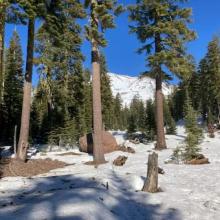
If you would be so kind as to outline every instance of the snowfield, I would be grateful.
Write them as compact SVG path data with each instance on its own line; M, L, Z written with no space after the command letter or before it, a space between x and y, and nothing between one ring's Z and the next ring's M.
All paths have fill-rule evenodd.
M129 106L134 96L138 96L141 100L145 102L150 99L154 99L155 91L155 80L149 77L143 77L143 78L127 76L128 75L122 75L114 73L108 73L111 83L111 89L114 96L116 96L118 92L119 93L122 99L123 104L125 107L125 105ZM165 82L162 84L163 94L166 96L170 95L172 92L174 88L174 86Z
M168 148L169 149L159 152L159 164L165 171L165 175L159 175L159 184L164 192L154 194L146 193L141 191L147 170L147 162L148 154L152 152L154 147L153 143L146 145L141 144L137 145L129 143L129 145L135 149L136 153L132 154L118 151L106 155L107 164L101 165L96 168L83 163L92 160L92 156L84 153L79 156L74 155L68 156L57 156L57 153L48 153L44 156L36 155L35 158L44 158L48 157L60 160L70 164L64 168L58 169L45 174L29 178L16 177L4 178L0 180L0 220L52 220L56 219L67 220L115 220L119 219L126 220L220 220L220 134L216 135L215 139L211 139L206 137L201 145L203 154L208 157L211 163L206 165L183 165L165 164L164 162L172 153L172 149L182 142L184 137L184 129L179 126L177 135L166 136ZM113 161L119 155L125 155L129 157L124 166L118 167L112 165ZM120 143L124 141L123 136L124 132L114 132L115 136Z

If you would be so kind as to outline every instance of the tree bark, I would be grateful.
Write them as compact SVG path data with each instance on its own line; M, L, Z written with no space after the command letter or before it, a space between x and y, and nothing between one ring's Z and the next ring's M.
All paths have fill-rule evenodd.
M1 129L0 134L0 138L2 135L2 127L4 126L3 123L3 112L2 107L3 101L3 97L4 79L4 44L5 26L5 7L4 3L0 3L0 127Z
M26 68L25 79L23 93L23 100L22 109L21 124L19 140L18 147L17 155L17 159L19 159L26 162L27 156L28 143L29 133L30 120L31 102L32 82L33 61L34 45L35 20L36 19L32 18L30 20L29 18L28 31L28 40L27 51Z
M0 103L2 103L3 99L3 88L4 82L3 84L4 78L4 43L5 27L5 5L3 5L3 3L0 3L1 4L2 4L0 7Z
M166 145L164 127L164 121L163 106L163 102L164 96L162 90L162 70L160 65L159 63L156 69L156 91L155 95L156 111L156 132L157 136L155 149L160 150L166 149L167 148ZM155 38L155 52L157 53L161 52L160 40L160 36L158 33Z
M158 153L157 155L154 151L152 155L151 153L148 157L148 165L147 174L147 178L144 184L142 191L153 193L158 192Z
M97 47L95 43L93 41L92 50L92 66L93 78L92 82L93 92L93 119L94 139L93 137L94 145L93 152L94 162L98 164L103 163L105 163L105 159L104 154L102 143L102 119L101 102L101 98L100 79L100 69L99 56L99 52Z
M91 53L92 61L92 72L93 76L92 80L92 84L93 106L93 127L94 131L93 140L94 145L93 149L93 153L94 163L98 164L107 162L105 160L103 147L102 144L102 118L101 97L101 93L100 72L100 57L98 48L98 44L94 38L93 38L91 42L92 46L92 55ZM95 8L94 8L97 3L97 0L92 0L91 3L91 28L97 29L98 31L99 26L99 22L97 17L96 14Z

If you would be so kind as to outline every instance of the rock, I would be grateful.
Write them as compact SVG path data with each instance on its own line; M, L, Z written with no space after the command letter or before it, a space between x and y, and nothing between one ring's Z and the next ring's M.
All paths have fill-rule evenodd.
M109 153L117 150L118 145L117 144L116 140L113 135L110 132L104 131L102 132L103 144L104 153ZM92 154L93 152L93 137L92 133L88 133L90 134L85 135L79 139L79 143L80 145L79 149L80 151Z
M158 173L161 174L165 174L165 172L162 168L158 167Z
M135 138L133 141L132 139L128 141L132 142L130 143L136 144L140 144L140 142L138 138Z
M113 162L114 165L117 166L123 166L125 163L127 159L127 157L125 156L118 156Z

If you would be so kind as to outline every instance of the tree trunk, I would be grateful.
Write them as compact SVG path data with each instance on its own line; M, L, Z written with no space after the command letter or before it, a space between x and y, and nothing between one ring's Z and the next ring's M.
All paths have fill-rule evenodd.
M1 130L0 133L0 137L2 136L3 124L3 112L2 107L3 101L3 97L4 79L4 44L5 26L5 15L4 10L5 12L5 7L2 2L1 4L0 7L0 126Z
M102 119L101 102L101 98L100 79L100 68L99 57L99 53L97 45L93 41L92 46L92 66L93 78L92 82L93 90L93 121L94 135L93 139L94 145L93 152L94 162L98 164L103 163L105 162L104 151L103 152L102 139Z
M3 84L4 78L4 43L5 27L5 6L3 5L4 6L0 6L0 103L2 103L3 99L3 88L4 82Z
M156 128L157 140L155 148L158 150L162 150L167 148L166 145L164 127L164 123L163 104L163 100L164 98L162 90L162 70L160 64L159 64L156 69L156 91L155 95L156 111ZM160 36L158 33L155 38L155 52L157 53L161 51L160 40Z
M23 93L23 102L22 109L21 124L19 140L18 147L17 158L23 161L26 161L27 157L28 142L29 134L30 119L31 103L32 82L33 61L34 43L35 20L35 19L34 18L30 19L29 18L28 31L28 40L27 51L26 68L25 79Z
M17 154L17 125L15 125L14 130L14 153L16 157Z
M142 191L153 193L158 192L158 153L157 155L154 151L152 155L151 153L148 157L148 165L147 174L147 178L144 184Z

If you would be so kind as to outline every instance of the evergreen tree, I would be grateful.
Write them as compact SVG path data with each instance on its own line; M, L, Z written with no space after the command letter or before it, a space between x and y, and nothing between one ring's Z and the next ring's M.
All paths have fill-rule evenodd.
M166 148L164 129L163 104L162 82L166 77L164 66L170 70L170 71L178 76L183 77L187 75L188 73L186 69L188 62L185 52L184 44L188 41L195 39L195 33L189 30L187 27L191 14L191 9L181 8L179 2L182 1L165 0L145 1L141 0L137 0L137 4L130 7L130 19L137 24L131 27L131 32L136 33L139 40L143 43L143 47L138 51L141 52L151 53L147 60L150 70L151 75L155 77L156 81L156 95L155 93L156 108L157 141L156 149L162 149ZM153 48L155 52L152 52Z
M202 107L203 117L206 118L208 114L212 114L214 116L220 121L220 91L219 87L220 79L220 52L219 39L215 36L212 41L209 43L208 47L208 51L204 58L201 60L199 68L201 87Z
M46 22L41 26L36 37L37 41L36 47L37 57L35 61L38 66L38 70L41 77L38 93L35 98L39 100L35 102L37 107L37 102L41 101L45 108L41 107L42 111L40 118L41 118L39 127L41 136L45 136L46 139L59 141L59 137L65 137L65 140L75 141L88 130L87 118L85 104L85 98L87 90L87 84L82 65L83 57L80 48L82 41L80 36L81 32L81 28L76 22L76 18L82 18L84 15L83 9L79 2L59 1L54 7L56 11L52 13L58 14L57 20L61 22L62 30L58 35L56 31L53 35L53 30L48 32L47 28L50 23ZM68 137L69 134L72 137Z
M142 100L140 100L138 96L134 96L131 102L130 107L130 114L132 115L133 119L134 120L136 125L135 126L137 130L143 132L145 129L145 122L146 114L144 104Z
M0 104L2 104L3 84L3 76L4 60L4 39L5 25L6 9L8 2L6 1L1 1L0 4ZM1 111L0 113L1 115Z
M84 103L85 115L85 121L87 130L87 134L88 133L92 132L92 87L91 83L90 78L91 75L89 70L88 69L84 71L84 87L85 99Z
M176 134L176 124L174 119L173 118L171 114L170 106L169 105L168 100L164 100L164 116L165 120L166 134Z
M97 1L99 0L85 0L85 8L89 9L88 14L90 22L90 25L86 26L87 39L91 42L92 49L91 54L92 59L93 87L93 114L94 142L94 150L93 154L95 163L101 163L105 162L104 153L102 147L102 111L101 103L100 68L100 60L99 47L106 46L106 41L104 38L104 31L110 28L114 28L114 15L118 15L121 11L122 7L117 5L117 1L111 0ZM102 30L102 32L99 31Z
M155 115L155 110L154 112L155 107L154 102L153 104L152 100L148 100L146 104L146 117L145 121L146 125L146 134L148 139L150 140L154 140L156 134L156 130Z
M22 161L26 161L27 155L28 143L29 133L30 121L31 103L32 81L33 65L34 51L35 29L35 22L36 18L42 17L46 15L47 2L34 0L28 1L18 0L17 3L17 7L21 8L21 10L23 13L23 17L25 17L28 28L28 37L27 50L26 67L24 80L23 99L22 109L21 124L19 140L18 145L17 156L16 154L17 158L18 159Z
M101 83L101 96L102 110L103 122L105 129L112 129L113 127L113 119L114 115L113 110L114 112L113 105L113 97L111 89L110 79L107 73L108 72L107 69L105 57L102 53L100 56L100 65Z
M121 126L123 130L124 130L128 128L129 118L129 107L128 109L127 105L126 105L122 108L121 113L122 111L121 115L122 125Z
M12 143L15 125L19 126L20 123L19 118L20 114L21 116L22 97L23 79L23 71L22 66L23 68L22 52L19 35L14 30L12 38L10 41L10 45L7 51L6 56L5 72L4 89L3 98L4 102L3 106L5 119L4 124L4 137Z
M135 132L137 131L137 123L136 125L137 122L135 118L134 113L133 115L130 111L130 114L128 118L128 124L127 133L130 135Z
M19 19L17 18L20 13L17 7L14 7L15 1L11 0L4 0L0 1L0 127L2 127L4 125L2 124L4 116L3 115L3 103L4 83L4 67L5 59L4 61L5 53L5 48L4 44L5 36L5 27L6 23L17 23Z
M200 149L198 145L202 137L202 129L198 127L197 120L197 115L195 111L192 106L191 102L188 96L187 97L185 107L185 124L186 132L187 136L185 140L185 155L184 155L186 160L190 160L196 158Z
M115 98L114 101L114 106L113 104L114 110L114 123L113 128L117 130L120 129L122 129L122 100L120 94L118 93Z

